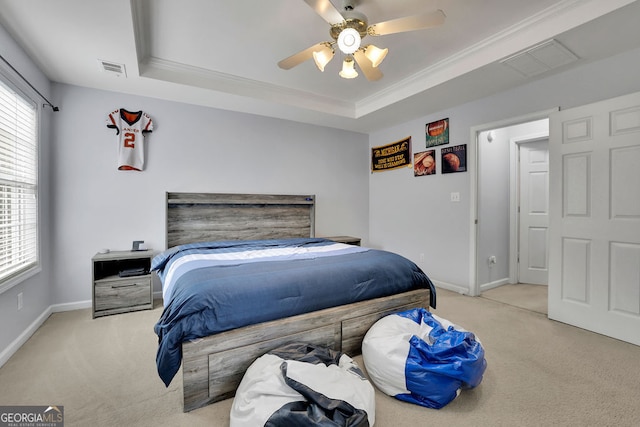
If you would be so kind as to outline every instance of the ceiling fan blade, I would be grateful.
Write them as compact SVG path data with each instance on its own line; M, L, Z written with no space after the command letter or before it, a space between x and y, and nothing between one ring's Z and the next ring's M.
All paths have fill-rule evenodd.
M344 21L344 17L340 13L333 5L329 0L304 0L310 7L328 23L331 25L340 23Z
M356 62L365 76L369 81L376 81L383 77L382 73L378 67L373 67L372 63L365 55L364 50L360 49L353 54L353 55Z
M314 57L312 52L321 50L323 48L324 42L321 42L295 54L282 60L278 62L278 66L283 69L287 70L292 68Z
M425 29L435 27L443 24L446 17L442 10L437 10L437 11L424 14L405 17L370 25L368 29L368 35L379 36L397 33Z

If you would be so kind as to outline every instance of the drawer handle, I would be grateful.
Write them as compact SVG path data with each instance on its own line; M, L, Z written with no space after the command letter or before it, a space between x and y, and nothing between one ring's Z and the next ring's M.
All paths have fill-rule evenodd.
M127 287L131 287L138 286L137 282L132 284L114 285L112 285L112 289L122 288Z

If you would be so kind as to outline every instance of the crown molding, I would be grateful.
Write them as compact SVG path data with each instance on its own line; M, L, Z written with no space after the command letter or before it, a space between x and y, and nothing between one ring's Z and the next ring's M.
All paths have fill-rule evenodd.
M564 0L445 59L375 93L354 102L339 100L317 94L180 63L152 56L150 50L150 35L149 24L142 10L143 0L130 0L138 60L139 76L148 78L216 91L243 98L248 98L275 103L288 107L300 108L349 119L358 119L460 76L500 60L633 2L634 0Z
M566 0L552 6L473 45L384 89L356 102L356 117L358 118L374 112L479 68L500 60L558 35L562 33L633 2L634 0L610 0L606 2L595 0Z
M260 99L266 101L284 104L297 107L350 118L355 118L355 105L351 102L346 102L299 90L263 82L199 67L189 65L150 56L143 62L139 64L140 76L155 79L217 91L244 97Z

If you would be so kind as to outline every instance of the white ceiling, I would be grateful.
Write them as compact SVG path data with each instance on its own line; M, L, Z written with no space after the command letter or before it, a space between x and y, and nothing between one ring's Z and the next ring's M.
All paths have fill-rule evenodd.
M390 50L380 67L385 77L370 83L362 75L350 81L337 76L341 66L339 53L322 73L311 60L289 70L279 69L277 62L316 43L330 40L329 25L302 0L27 0L0 0L0 22L52 81L282 118L366 133L438 111L588 62L640 47L640 0L356 0L356 10L368 16L369 24L440 9L448 16L441 27L366 39L368 43ZM503 59L553 38L577 56L579 60L529 78L499 63ZM99 60L125 64L127 75L118 77L101 69ZM331 0L342 11L342 0Z

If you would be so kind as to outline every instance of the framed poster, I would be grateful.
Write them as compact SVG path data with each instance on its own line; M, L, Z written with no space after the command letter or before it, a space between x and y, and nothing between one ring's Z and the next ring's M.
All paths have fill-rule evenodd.
M435 150L429 150L424 152L414 153L414 176L419 176L432 175L436 173L436 157Z
M466 144L449 147L443 147L441 150L441 158L442 172L443 174L460 172L464 172L467 170L466 165Z
M444 119L433 122L426 124L425 128L426 142L426 148L440 145L444 145L449 143L449 118Z

